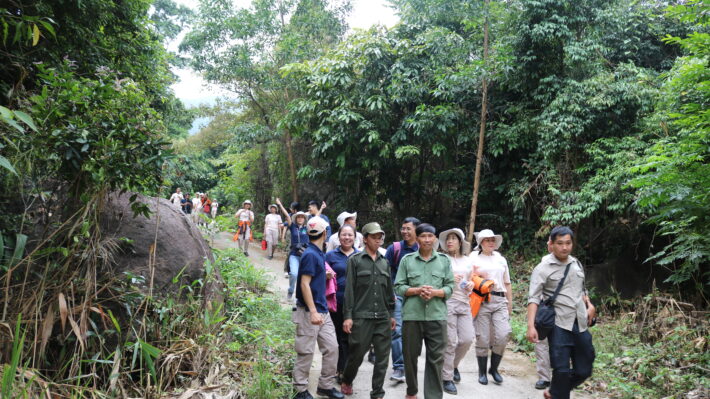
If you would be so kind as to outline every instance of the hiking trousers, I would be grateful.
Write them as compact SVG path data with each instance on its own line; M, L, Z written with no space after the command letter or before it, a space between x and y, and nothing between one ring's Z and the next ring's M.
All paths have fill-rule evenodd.
M548 338L541 340L535 344L536 366L537 374L539 380L550 382L551 380L550 354L549 351Z
M447 320L425 321L412 321L404 320L402 326L402 341L405 377L407 386L406 393L411 396L417 395L419 390L417 378L418 358L421 354L422 342L426 345L426 359L424 377L424 399L443 399L443 387L442 370L447 341Z
M266 229L265 233L266 233L264 238L267 243L267 253L269 256L273 256L274 250L278 242L278 237L279 233L278 230L274 229Z
M345 384L352 385L361 364L371 345L373 346L376 360L373 368L371 398L379 398L384 396L385 392L383 388L389 360L389 353L391 349L391 325L389 319L353 319L352 331L348 340L349 353L343 375L343 381Z
M553 399L569 399L571 390L578 386L592 374L592 368L595 357L595 352L592 341L592 337L589 331L580 332L576 320L571 331L566 330L555 325L548 337L550 352L550 359L553 372L550 388L550 393Z
M320 325L313 325L310 321L310 313L303 307L297 307L292 316L292 320L296 325L295 349L297 354L293 372L294 387L297 392L308 390L308 380L315 349L316 342L322 354L322 362L321 371L318 383L318 388L327 389L336 388L335 381L338 353L338 346L334 326L328 313L321 313L324 323Z
M449 381L453 380L454 369L457 368L463 358L469 350L474 341L474 326L469 303L466 303L459 300L450 298L447 302L447 339L448 343L446 349L443 366L442 377L444 381Z
M507 306L507 298L498 296L490 295L490 302L483 302L480 307L479 312L475 320L476 344L476 355L479 357L488 357L489 350L498 355L503 355L508 341L512 332L509 320L509 316Z

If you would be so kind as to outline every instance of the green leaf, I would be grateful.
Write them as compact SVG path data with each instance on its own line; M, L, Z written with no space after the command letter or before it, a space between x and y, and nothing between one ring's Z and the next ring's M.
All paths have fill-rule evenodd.
M16 171L12 165L10 163L4 156L0 155L0 167L2 167L8 170L17 176L18 175Z
M32 27L32 46L36 46L39 41L40 36L40 32L38 26L35 24L33 24Z
M38 129L29 115L21 111L14 111L15 116L26 124L33 130L37 133Z

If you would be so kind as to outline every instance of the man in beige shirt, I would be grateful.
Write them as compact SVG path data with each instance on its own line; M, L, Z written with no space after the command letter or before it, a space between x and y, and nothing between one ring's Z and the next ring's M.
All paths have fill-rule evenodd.
M580 262L570 254L572 250L574 234L570 227L554 227L550 235L552 253L544 257L531 274L528 304L528 326L527 337L530 342L535 343L539 341L534 322L538 306L542 301L553 295L568 265L570 266L568 274L553 305L556 313L555 326L548 336L551 365L553 372L550 390L545 392L545 397L555 399L569 399L571 390L579 385L591 375L595 354L591 335L588 328L596 314L585 289L585 277L584 270Z

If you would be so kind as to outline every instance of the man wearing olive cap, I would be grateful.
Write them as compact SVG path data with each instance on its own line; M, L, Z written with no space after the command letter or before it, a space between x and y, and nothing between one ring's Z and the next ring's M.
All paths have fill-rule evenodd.
M378 223L368 223L362 230L366 249L348 258L344 306L344 317L343 330L349 335L349 356L344 370L341 391L348 395L352 394L352 384L365 355L372 344L374 348L376 362L373 369L371 398L383 398L385 393L383 387L388 364L391 345L391 331L397 326L394 317L394 292L389 270L389 264L379 251L384 239L384 232Z

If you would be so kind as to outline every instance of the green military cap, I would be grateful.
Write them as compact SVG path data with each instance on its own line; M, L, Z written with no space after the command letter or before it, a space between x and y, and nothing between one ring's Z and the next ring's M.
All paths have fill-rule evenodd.
M380 233L384 234L385 233L382 229L379 224L375 222L372 222L367 224L363 227L361 231L363 235L367 235Z

